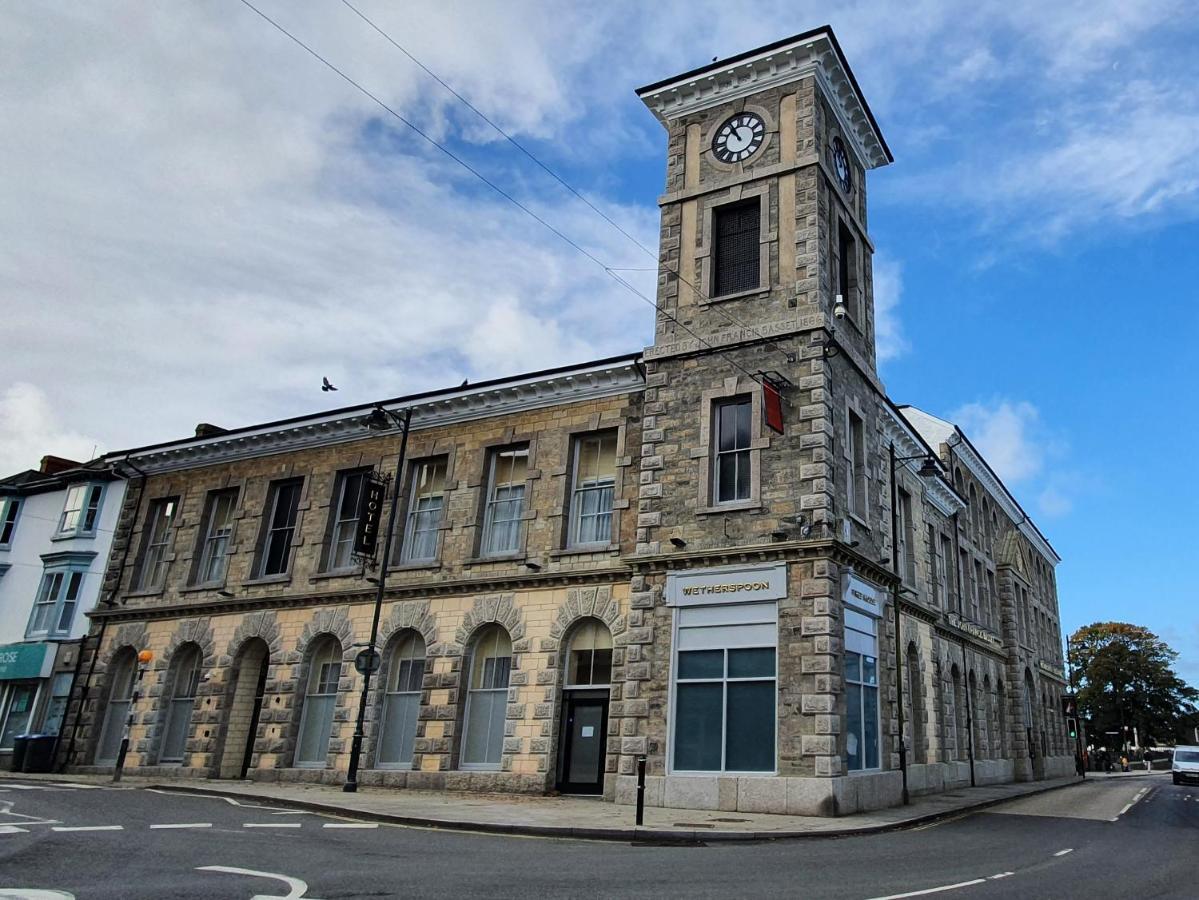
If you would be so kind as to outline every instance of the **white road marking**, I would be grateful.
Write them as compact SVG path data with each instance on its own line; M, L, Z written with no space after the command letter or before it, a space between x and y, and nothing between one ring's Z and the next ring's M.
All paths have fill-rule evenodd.
M901 900L901 898L907 898L927 895L954 890L961 888L985 883L987 879L981 878L968 881L921 890L872 898L869 900Z
M50 829L56 832L82 832L105 831L119 831L124 830L122 825L103 825L101 826L55 826Z
M1067 848L1052 854L1056 857L1060 857L1073 852L1073 848Z
M42 825L59 823L59 820L46 819L30 815L15 813L11 811L15 801L4 800L0 802L0 816L6 816L21 819L23 825L31 825L38 824Z
M0 889L0 900L75 900L75 895L63 891L24 888L10 888L8 889Z
M306 898L305 893L308 888L307 883L297 878L275 873L224 866L206 866L197 868L198 871L203 871L234 874L274 879L284 882L289 887L289 893L285 895L256 895L250 900L316 900L316 898Z
M301 828L303 823L293 822L270 822L268 823L243 823L243 827L250 828Z
M1014 873L1009 871L1010 872L1005 872L994 875L988 877L988 880L997 880L1008 877L1014 875Z
M208 828L212 827L212 823L171 823L167 824L150 824L149 829L180 829L203 828Z
M176 796L186 796L194 798L220 800L241 808L270 810L274 814L278 814L275 807L240 802L234 798L222 795L218 796L210 794L199 794L181 791L146 788L146 792ZM287 811L283 814L309 814L305 811Z
M28 833L28 829L10 825L0 825L0 835L7 834L24 833Z
M1125 814L1130 810L1133 805L1134 804L1130 802L1129 804L1125 805L1118 815L1117 817L1121 816Z
M325 823L322 828L335 829L378 829L378 823Z

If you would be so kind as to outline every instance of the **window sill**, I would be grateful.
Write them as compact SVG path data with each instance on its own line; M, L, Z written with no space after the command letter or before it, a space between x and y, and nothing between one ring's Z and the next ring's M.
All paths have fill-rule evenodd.
M527 557L524 552L517 552L494 556L472 557L464 560L463 565L468 566L498 563L515 562L524 562Z
M441 570L442 564L438 559L425 562L408 562L388 567L388 574L394 573L417 572Z
M597 544L595 545L583 545L576 547L571 547L550 551L549 558L556 559L567 557L606 555L620 551L619 544Z
M309 576L309 581L314 582L338 578L358 577L362 577L365 571L361 566L357 568L324 572L319 573Z
M701 301L701 305L713 304L728 301L766 295L769 293L769 288L759 286L751 289L709 297Z
M283 584L290 583L292 577L290 573L284 573L277 575L261 576L261 577L243 580L241 586L246 587L277 584Z
M211 582L186 586L179 589L178 593L182 594L195 593L205 591L216 591L225 589L226 584L223 580L219 582Z
M846 514L851 520L862 528L867 532L871 532L871 527L866 520L859 516L858 513L850 512Z
M128 599L161 596L164 592L164 588L160 587L151 589L142 589L125 592L124 597Z
M497 764L461 764L458 771L469 773L480 773L501 772L501 766Z
M696 510L695 515L711 515L734 512L761 510L763 507L760 501L751 499L746 501L740 501L714 505L700 508Z
M73 532L57 533L49 539L53 542L57 542L83 538L90 539L95 538L96 532Z

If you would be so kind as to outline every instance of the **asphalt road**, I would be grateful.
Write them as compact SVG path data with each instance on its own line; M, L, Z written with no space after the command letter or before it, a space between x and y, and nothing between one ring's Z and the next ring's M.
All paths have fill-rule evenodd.
M141 789L34 786L0 778L0 898L222 898L305 898L309 900L367 897L706 897L873 898L932 895L975 900L998 898L1199 898L1199 787L1171 786L1168 776L1096 780L913 830L854 838L670 847L465 834L384 825L366 826L315 814L235 803L219 798L154 793Z

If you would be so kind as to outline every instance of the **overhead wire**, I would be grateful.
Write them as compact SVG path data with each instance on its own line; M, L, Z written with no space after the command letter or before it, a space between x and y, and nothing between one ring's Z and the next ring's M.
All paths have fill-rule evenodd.
M245 6L302 49L428 143L564 242L598 266L612 279L635 296L647 303L705 347L715 352L758 384L763 382L762 376L750 370L702 337L671 313L661 307L592 253L487 177L461 157L423 130L376 95L248 0L238 0Z
M487 115L396 40L386 31L348 0L340 0L344 5L430 77L470 110L514 147L611 226L646 254L657 261L665 270L691 289L695 296L700 296L700 289L680 272L659 258L659 254L629 232ZM714 310L732 324L749 332L759 339L767 340L765 336L737 319L721 306L714 306ZM793 361L792 355L776 347L789 362ZM622 271L640 271L632 268Z

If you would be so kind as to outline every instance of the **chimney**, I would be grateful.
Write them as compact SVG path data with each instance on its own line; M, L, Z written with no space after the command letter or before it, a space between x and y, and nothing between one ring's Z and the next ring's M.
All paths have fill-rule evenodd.
M195 436L201 438L213 437L227 433L227 429L208 423L198 423L195 428Z
M42 457L40 464L39 470L42 474L53 475L66 470L80 467L80 463L72 460L52 455L47 455Z

